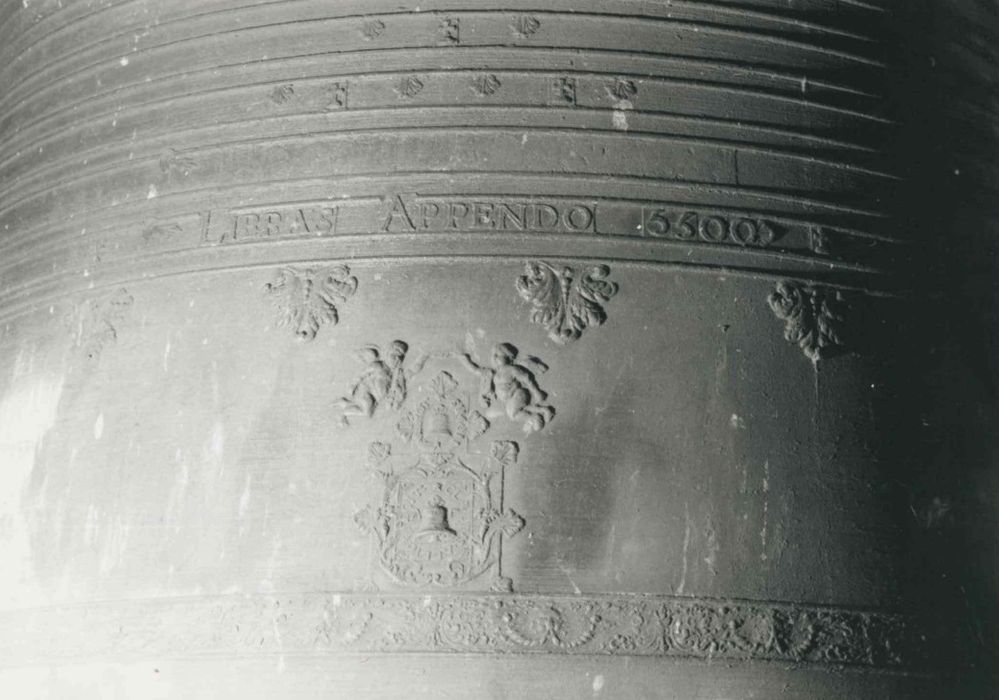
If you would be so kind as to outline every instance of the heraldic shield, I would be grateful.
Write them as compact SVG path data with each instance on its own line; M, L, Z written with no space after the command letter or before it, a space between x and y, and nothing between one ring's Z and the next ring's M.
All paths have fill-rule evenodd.
M369 464L381 484L381 499L356 513L355 519L360 528L374 537L372 583L378 588L442 588L464 590L511 591L512 582L501 573L502 538L515 536L525 525L522 517L504 505L503 494L506 469L517 462L519 447L516 442L500 440L487 443L479 439L491 429L490 420L469 406L468 394L449 371L439 371L429 382L409 392L400 403L399 418L395 425L396 443L373 442L368 449ZM475 451L477 441L489 451Z

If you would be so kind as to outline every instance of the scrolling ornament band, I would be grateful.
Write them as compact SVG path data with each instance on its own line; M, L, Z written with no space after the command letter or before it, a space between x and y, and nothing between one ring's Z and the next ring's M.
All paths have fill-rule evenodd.
M795 605L637 595L565 596L494 594L454 594L317 593L280 596L213 597L113 602L0 614L0 665L23 664L24 649L47 649L49 658L137 657L179 653L188 656L219 654L257 655L297 653L447 653L472 654L513 653L573 654L774 661L890 668L910 667L924 656L907 618L889 614Z

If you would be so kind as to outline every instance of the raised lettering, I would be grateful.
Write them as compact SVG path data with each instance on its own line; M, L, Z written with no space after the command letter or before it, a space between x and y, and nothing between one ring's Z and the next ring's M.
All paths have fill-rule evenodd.
M499 214L498 227L502 230L524 230L526 222L526 204L516 204L502 203L498 205ZM519 213L514 211L514 207L519 208Z
M458 229L462 227L458 219L463 219L468 215L470 208L467 204L460 202L454 202L449 205L450 215L450 229ZM460 208L462 213L457 215L456 211Z
M426 230L431 228L432 224L432 220L439 216L441 208L436 202L423 202L420 206L421 229Z
M593 223L594 219L594 213L590 208L583 205L576 205L569 209L565 217L566 228L577 231L585 231L589 229Z
M496 227L492 218L494 208L492 204L481 202L475 202L473 206L474 208L474 215L473 220L476 227L492 228Z
M556 230L560 219L559 212L555 207L547 204L538 204L533 206L535 207L535 228L542 231L549 230Z
M386 218L382 227L382 232L389 232L396 219L401 217L403 225L407 227L409 231L415 231L416 227L406 207L405 203L400 195L396 195L393 200L393 204Z

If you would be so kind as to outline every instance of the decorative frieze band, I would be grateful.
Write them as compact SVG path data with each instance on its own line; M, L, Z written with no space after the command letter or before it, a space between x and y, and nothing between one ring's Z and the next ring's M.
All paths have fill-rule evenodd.
M845 665L892 668L912 665L919 655L908 619L892 614L799 605L710 600L644 595L562 596L496 594L437 594L317 593L280 596L209 597L116 602L0 614L0 664L11 665L63 659L176 655L306 653L446 653L479 654L512 653L571 654L709 658ZM25 650L47 649L46 659L24 658Z

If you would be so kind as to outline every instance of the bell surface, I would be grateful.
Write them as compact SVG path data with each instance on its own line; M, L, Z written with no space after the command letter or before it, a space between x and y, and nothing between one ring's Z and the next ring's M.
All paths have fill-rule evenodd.
M995 697L999 587L996 298L999 182L999 12L990 0L507 0L25 0L0 6L0 698L690 699L857 700Z

